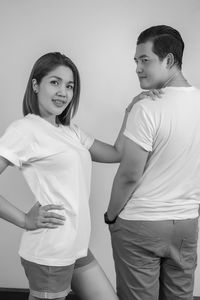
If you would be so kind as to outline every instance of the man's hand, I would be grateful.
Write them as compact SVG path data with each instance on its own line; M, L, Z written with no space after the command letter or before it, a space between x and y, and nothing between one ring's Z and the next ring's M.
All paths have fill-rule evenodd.
M50 210L61 210L65 209L63 207L59 205L55 205L51 204L52 205L41 206L39 202L37 202L30 210L25 216L25 229L28 230L33 230L41 228L56 228L64 224L65 218L65 217L54 212L50 212Z

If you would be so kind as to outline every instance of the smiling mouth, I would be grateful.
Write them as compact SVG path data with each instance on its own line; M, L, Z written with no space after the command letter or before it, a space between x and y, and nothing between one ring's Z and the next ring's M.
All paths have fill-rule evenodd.
M57 99L53 99L55 100L52 100L54 104L58 107L61 107L66 105L67 103L68 102L63 100Z

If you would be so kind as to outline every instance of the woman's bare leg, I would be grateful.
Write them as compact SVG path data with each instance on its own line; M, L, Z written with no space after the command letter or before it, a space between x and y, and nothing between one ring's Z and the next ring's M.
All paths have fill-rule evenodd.
M82 300L118 300L118 298L110 282L106 276L106 275L95 259L95 263L94 261L88 265L84 267L82 267L75 269L73 274L72 281L72 289L78 297Z

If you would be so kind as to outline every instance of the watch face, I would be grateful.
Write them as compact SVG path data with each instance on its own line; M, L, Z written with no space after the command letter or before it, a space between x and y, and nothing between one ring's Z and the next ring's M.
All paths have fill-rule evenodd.
M104 220L106 224L109 224L109 220L107 215L107 211L104 215Z
M108 216L107 215L107 211L104 215L104 220L106 224L114 224L116 221L117 217L116 216L113 220L109 220Z

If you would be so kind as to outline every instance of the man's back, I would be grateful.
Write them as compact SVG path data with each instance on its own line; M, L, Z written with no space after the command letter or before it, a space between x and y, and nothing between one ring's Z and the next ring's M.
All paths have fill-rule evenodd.
M134 191L133 195L120 215L123 218L133 220L160 220L181 219L196 218L198 214L200 191L200 91L193 87L167 87L163 98L154 102L145 99L136 105L131 114L129 120L125 135L130 138L150 153L148 159L143 175Z
M157 299L168 300L187 300L193 298L194 275L196 263L198 231L198 215L200 188L200 91L192 87L182 73L182 62L184 47L183 39L177 30L167 25L159 25L146 28L138 37L134 59L136 64L136 71L142 90L149 90L150 94L155 89L162 89L166 87L164 96L155 102L147 99L135 104L129 116L127 127L125 131L124 148L122 159L114 180L107 215L111 225L110 227L117 282L117 292L120 300L153 300Z

